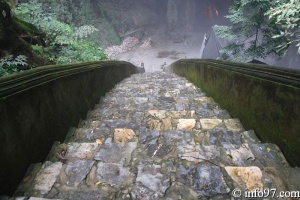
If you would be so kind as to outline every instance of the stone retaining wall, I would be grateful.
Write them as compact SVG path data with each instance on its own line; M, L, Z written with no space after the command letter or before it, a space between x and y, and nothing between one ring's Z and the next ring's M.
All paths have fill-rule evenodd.
M87 111L92 108L99 100L101 95L103 95L113 87L118 82L134 73L143 72L128 62L108 61L94 62L54 66L45 66L7 77L0 78L0 167L0 194L10 195L16 188L30 163L41 162L45 158L51 147L54 141L62 141L64 140L70 126L77 126L78 122L81 118L85 118Z
M174 63L169 69L179 75L185 77L199 87L210 96L214 98L223 108L228 110L233 116L239 118L246 129L253 129L263 142L268 142L275 143L281 148L291 165L296 166L300 166L300 103L300 71L269 66L261 65L228 62L213 60L181 60Z

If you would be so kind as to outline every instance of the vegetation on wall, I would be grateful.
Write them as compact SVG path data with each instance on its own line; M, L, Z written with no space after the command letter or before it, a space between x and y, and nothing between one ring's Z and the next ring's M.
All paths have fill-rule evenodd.
M285 54L287 48L279 48L280 46L289 42L289 41L285 34L281 34L282 30L277 24L270 20L265 14L269 12L271 8L278 6L278 1L260 0L243 0L239 1L234 1L233 5L230 7L229 14L226 18L227 18L232 22L232 26L214 26L214 29L220 38L224 38L230 43L221 50L221 58L226 60L241 61L249 61L255 58L264 58L271 54L281 57ZM281 37L276 37L277 35L281 35Z

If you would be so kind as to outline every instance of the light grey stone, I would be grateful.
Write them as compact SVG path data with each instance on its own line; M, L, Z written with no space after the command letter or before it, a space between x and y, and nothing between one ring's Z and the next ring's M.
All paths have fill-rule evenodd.
M124 165L124 164L128 164L131 160L131 154L136 147L137 147L137 143L135 142L130 142L128 143L111 143L103 145L97 154L96 154L94 159L98 161L101 161L107 163L118 163Z
M61 162L57 162L53 163L49 161L47 161L42 167L41 171L38 173L35 179L35 182L34 189L39 191L42 194L47 194L51 189L53 185L56 181L62 167L62 163Z
M212 129L216 127L217 126L222 123L222 120L220 119L210 119L204 118L206 119L200 119L201 127L206 130Z
M244 129L239 119L225 119L224 122L226 127L228 131L244 131Z
M88 159L92 158L94 156L95 152L95 151L99 145L98 143L73 143L69 145L68 144L68 149L67 153L66 158L70 159L71 158Z
M220 149L217 147L213 145L207 146L197 146L187 145L185 146L179 146L178 149L179 153L178 156L182 159L189 161L198 163L203 162L211 161L216 158L220 156Z
M192 141L191 135L190 132L178 130L168 130L170 131L165 131L164 130L163 135L165 139L167 144L175 144L186 145Z
M113 138L109 137L105 140L105 144L107 144L112 143L112 139Z
M254 130L249 130L251 131L245 131L242 133L242 137L245 143L251 144L254 143L261 143L261 142L255 133Z
M67 176L67 180L66 184L70 186L75 187L79 185L85 178L91 169L95 161L89 160L79 160L72 162L68 163L66 167L65 172Z
M249 147L248 144L243 144L239 147L237 147L231 144L225 144L222 146L224 146L226 153L226 154L234 165L241 166L248 166L255 161L255 157Z
M113 163L104 163L100 162L97 164L96 181L96 182L100 181L101 182L109 184L113 186L119 186L128 179L131 174L128 167L123 167L122 165Z
M146 187L157 193L160 197L162 197L166 190L169 188L170 184L170 177L169 173L165 173L165 174L160 173L161 167L160 165L154 165L148 166L144 165L140 165L139 167L138 165L138 173L136 181L141 183Z
M257 144L250 144L249 146L251 150L257 159L256 160L256 164L260 166L267 167L284 167L289 166L289 165L280 149L279 148L276 144L268 143L261 143Z

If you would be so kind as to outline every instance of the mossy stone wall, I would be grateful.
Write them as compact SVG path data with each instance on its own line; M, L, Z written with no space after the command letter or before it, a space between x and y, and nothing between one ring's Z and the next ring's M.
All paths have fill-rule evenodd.
M263 142L269 142L277 144L284 153L290 164L294 166L300 166L300 75L300 71L261 65L248 64L225 62L213 60L181 60L172 64L171 71L186 78L200 88L219 103L223 109L227 109L232 117L239 118L246 129L253 129Z
M93 108L95 104L99 102L101 96L111 89L118 82L134 73L140 70L128 62L106 61L95 62L66 65L41 67L11 76L0 78L0 167L0 195L11 195L16 188L30 163L42 162L47 155L54 141L63 141L71 125L76 127L80 119L84 119L89 109Z

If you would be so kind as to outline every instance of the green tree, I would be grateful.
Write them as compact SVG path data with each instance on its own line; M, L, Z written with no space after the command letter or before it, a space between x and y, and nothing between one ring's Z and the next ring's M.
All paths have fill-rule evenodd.
M300 1L298 0L275 0L276 4L273 6L271 8L266 14L272 21L271 20L271 25L275 25L280 26L283 30L278 34L273 36L273 38L288 38L289 42L283 43L277 46L277 51L281 51L287 49L293 42L298 48L298 53L300 53Z
M221 49L221 59L245 62L257 58L264 58L272 53L279 57L284 56L285 50L277 51L274 49L281 44L287 42L287 37L273 38L272 36L280 34L280 29L275 25L271 26L268 17L265 16L265 13L270 10L271 7L276 5L276 2L268 0L235 0L229 11L229 15L225 16L232 22L232 26L219 26L215 25L214 29L218 37L226 39L229 42L228 45Z
M26 21L35 25L47 33L45 40L47 46L45 47L34 45L33 49L40 55L58 63L66 63L87 61L102 60L107 58L104 52L101 48L97 48L93 42L88 40L88 36L92 33L98 30L94 26L88 25L84 25L80 27L76 28L71 25L62 22L58 20L56 16L52 13L48 13L43 10L42 4L34 0L30 1L32 2L19 4L15 10L15 14L20 18Z

